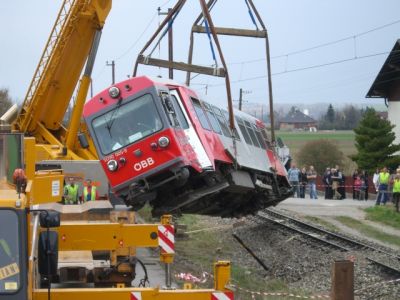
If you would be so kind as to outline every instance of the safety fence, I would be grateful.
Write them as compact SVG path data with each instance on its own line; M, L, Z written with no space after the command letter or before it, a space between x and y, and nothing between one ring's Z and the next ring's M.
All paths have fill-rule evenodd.
M276 292L258 291L254 291L231 284L229 288L236 291L240 291L243 293L248 294L251 298L255 300L260 299L264 299L264 297L281 297L297 299L333 299L330 294L316 294L307 296L305 295L300 295L288 292ZM203 284L213 277L213 275L206 272L202 272L201 276L196 276L190 273L181 273L175 274L175 278L181 280L195 284ZM376 288L383 288L381 287L395 284L400 283L400 278L392 280L382 281L372 284L360 289L354 290L354 295L359 295L369 290Z

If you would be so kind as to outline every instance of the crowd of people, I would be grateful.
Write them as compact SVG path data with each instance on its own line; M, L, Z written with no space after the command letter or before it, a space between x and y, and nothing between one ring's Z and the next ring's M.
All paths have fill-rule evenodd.
M378 168L374 174L373 181L377 195L376 201L376 205L386 205L387 201L392 201L396 207L396 211L399 212L400 190L400 165L396 170L396 171L391 174L386 166L380 170Z
M370 196L370 186L368 173L364 170L356 170L349 179L345 176L338 165L333 168L326 168L325 172L321 176L321 180L317 184L317 179L318 175L313 166L309 166L309 168L304 167L300 169L296 167L295 163L291 163L291 167L288 171L288 178L293 190L294 195L298 198L304 198L308 189L311 199L318 199L317 192L317 186L322 188L319 190L324 190L324 198L327 199L341 200L346 198L346 187L348 192L352 190L352 198L355 200L368 200ZM390 174L387 168L377 169L373 176L373 187L376 194L376 205L384 205L390 200L394 203L397 212L399 212L400 192L400 165L393 174Z

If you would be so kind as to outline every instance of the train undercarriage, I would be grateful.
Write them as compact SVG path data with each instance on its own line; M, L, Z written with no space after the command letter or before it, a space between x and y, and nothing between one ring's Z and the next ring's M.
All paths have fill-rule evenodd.
M235 169L231 166L221 164L217 167L217 171L211 170L199 174L187 167L173 168L168 171L140 180L130 185L128 192L120 195L126 204L136 210L140 209L148 202L152 208L152 216L159 216L167 213L177 215L184 213L191 213L214 216L229 217L235 217L239 218L246 215L254 214L261 209L275 205L292 195L292 190L285 177L269 173L263 173L259 171L240 169Z

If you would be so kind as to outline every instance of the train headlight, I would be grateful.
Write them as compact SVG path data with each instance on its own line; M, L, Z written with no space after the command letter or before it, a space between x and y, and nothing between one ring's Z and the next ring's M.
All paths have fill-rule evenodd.
M158 141L158 145L162 148L166 148L170 143L170 139L169 141L168 137L163 136L161 137L160 137Z
M109 171L114 172L118 169L118 164L116 160L111 160L107 162L107 166L109 170Z
M112 86L114 87L110 87L108 93L109 91L109 96L114 99L118 98L120 95L120 91L118 87Z

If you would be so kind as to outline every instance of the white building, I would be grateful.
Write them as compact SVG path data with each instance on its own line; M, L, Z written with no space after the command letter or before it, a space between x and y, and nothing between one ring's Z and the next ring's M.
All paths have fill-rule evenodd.
M388 119L392 124L396 126L393 130L396 136L395 143L400 144L400 38L396 43L377 76L366 97L369 98L383 98L388 107Z

